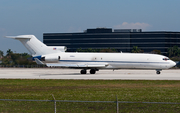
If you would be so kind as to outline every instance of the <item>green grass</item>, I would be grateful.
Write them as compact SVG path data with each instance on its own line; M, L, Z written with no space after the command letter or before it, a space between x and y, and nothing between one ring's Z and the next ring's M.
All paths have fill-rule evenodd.
M52 93L57 100L67 100L102 101L115 101L117 95L119 101L126 101L147 102L175 102L180 103L180 81L173 81L159 80L155 81L145 80L35 80L15 79L11 80L7 79L0 79L0 99L23 99L46 100L53 100ZM0 112L54 112L54 102L20 102L4 101L0 101ZM116 103L67 103L57 102L57 112L103 112L116 112ZM120 112L174 112L180 112L180 105L156 104L119 104Z

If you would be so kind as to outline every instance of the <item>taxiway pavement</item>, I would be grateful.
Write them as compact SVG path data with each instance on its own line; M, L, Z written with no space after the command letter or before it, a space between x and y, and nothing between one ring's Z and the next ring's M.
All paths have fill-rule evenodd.
M96 72L98 73L94 74L89 74L89 70L88 69L87 74L80 74L80 69L70 69L52 68L0 68L0 79L84 79L85 80L89 79L112 80L180 80L180 69L176 69L162 70L161 74L159 75L157 75L155 70L132 70L128 69L112 70L101 70Z

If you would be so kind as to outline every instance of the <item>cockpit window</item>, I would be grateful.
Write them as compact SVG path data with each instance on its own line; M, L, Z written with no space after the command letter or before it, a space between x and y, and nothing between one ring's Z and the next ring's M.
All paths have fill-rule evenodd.
M163 58L163 60L167 61L168 60L170 59L168 58Z

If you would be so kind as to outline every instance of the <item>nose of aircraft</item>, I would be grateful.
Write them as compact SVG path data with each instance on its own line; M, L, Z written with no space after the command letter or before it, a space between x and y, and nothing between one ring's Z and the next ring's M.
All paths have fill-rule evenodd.
M173 61L171 61L170 64L171 67L175 66L177 64Z

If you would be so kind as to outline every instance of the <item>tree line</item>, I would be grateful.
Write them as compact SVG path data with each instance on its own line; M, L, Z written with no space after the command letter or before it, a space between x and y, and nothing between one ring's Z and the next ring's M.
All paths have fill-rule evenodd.
M4 55L4 52L0 50L0 55L1 65L36 65L36 63L32 61L32 59L31 55L30 55L27 53L15 53L10 49L8 49L6 53L6 55Z

